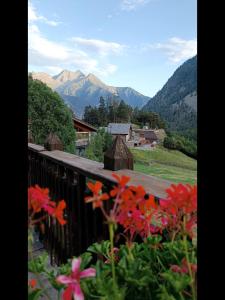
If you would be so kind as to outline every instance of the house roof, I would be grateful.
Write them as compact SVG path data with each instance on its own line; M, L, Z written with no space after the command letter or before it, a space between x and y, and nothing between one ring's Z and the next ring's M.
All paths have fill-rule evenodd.
M88 128L91 129L91 130L96 132L97 130L95 127L90 124L87 123L82 120L79 119L75 117L73 117L74 124L79 124L83 125Z
M145 139L155 140L159 140L158 139L154 131L148 131L144 132L144 135Z
M108 132L112 134L125 134L125 135L129 134L129 131L132 127L130 123L109 123L108 126Z

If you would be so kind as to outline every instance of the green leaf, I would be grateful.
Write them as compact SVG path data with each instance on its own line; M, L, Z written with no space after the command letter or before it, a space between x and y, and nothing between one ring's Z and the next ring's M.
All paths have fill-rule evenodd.
M28 294L28 300L35 300L39 299L40 296L42 296L43 292L41 289L37 289L33 291Z
M83 253L81 256L81 260L82 258L80 269L82 270L86 268L88 266L92 259L92 254L88 252Z

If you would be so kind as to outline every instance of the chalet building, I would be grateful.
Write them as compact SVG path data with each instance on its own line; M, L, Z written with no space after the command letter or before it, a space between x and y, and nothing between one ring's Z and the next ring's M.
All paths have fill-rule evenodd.
M146 143L151 143L149 144L155 143L159 140L158 139L154 131L153 130L151 131L149 130L144 132L144 137L146 141Z
M76 154L82 156L83 156L84 153L86 148L88 145L92 134L95 134L97 131L97 129L91 125L77 118L73 117L74 127L76 131Z
M95 127L77 118L73 117L74 127L75 128L77 132L95 132L98 130Z
M115 138L117 136L121 136L123 138L124 142L127 142L131 140L132 138L132 125L129 123L109 123L107 129L108 133L112 134L113 138Z

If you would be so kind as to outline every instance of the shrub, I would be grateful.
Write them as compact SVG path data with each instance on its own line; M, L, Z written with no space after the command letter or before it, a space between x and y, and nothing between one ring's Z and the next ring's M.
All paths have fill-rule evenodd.
M38 144L43 145L46 138L50 132L56 133L59 137L65 147L65 151L73 153L75 152L75 132L72 119L72 114L69 108L65 104L58 94L54 92L42 82L38 80L33 80L30 75L28 78L28 118L31 122L30 128L34 138L34 142Z

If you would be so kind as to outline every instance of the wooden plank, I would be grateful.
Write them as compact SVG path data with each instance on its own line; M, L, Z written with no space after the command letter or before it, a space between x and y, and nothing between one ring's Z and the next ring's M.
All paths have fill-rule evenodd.
M126 169L121 170L117 171L105 170L103 163L99 163L82 157L60 151L56 150L51 152L47 151L41 151L40 155L50 158L54 161L71 169L85 176L93 179L102 181L104 183L110 182L111 183L116 183L116 180L112 177L112 173L115 173L119 175L125 175L130 177L131 179L128 185L142 185L145 189L147 193L152 194L158 198L165 198L166 194L165 190L170 186L172 182L134 171Z
M34 144L30 143L28 143L28 147L31 151L32 150L36 152L40 152L45 150L44 146Z

